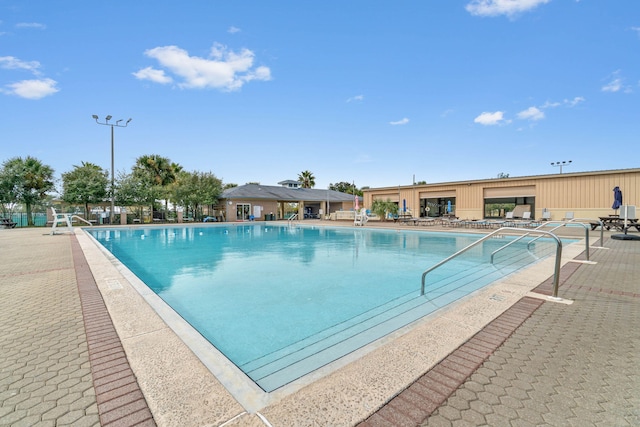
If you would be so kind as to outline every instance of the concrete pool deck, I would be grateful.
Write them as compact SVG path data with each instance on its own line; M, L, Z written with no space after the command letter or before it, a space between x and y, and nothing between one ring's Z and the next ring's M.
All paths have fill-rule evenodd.
M481 291L468 298L332 366L281 390L240 404L195 355L132 286L130 278L79 229L76 235L48 236L48 229L1 230L0 337L0 425L151 425L300 426L446 425L451 422L498 425L517 419L524 425L548 424L613 425L635 425L638 421L640 375L638 348L640 336L639 243L609 239L611 233L605 233L605 249L591 249L591 265L568 261L583 256L584 244L564 247L560 296L574 300L571 305L547 301L552 266L546 261ZM591 232L594 245L600 232Z

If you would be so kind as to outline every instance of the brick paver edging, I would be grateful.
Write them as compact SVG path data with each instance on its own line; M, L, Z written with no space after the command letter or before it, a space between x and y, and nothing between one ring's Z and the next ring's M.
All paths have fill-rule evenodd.
M393 398L384 406L358 426L365 427L415 426L421 423L426 419L477 370L490 355L507 340L523 322L527 319L543 304L544 300L528 297L524 297L491 322L466 342L456 349L410 386Z
M87 340L89 356L100 421L103 427L156 426L152 414L140 389L136 378L130 367L121 343L85 257L75 236L71 236L71 245Z

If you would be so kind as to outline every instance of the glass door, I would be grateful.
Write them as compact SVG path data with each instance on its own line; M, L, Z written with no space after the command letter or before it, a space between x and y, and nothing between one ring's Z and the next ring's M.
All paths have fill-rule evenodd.
M237 220L249 220L251 213L251 205L249 204L236 204L237 208L236 217Z

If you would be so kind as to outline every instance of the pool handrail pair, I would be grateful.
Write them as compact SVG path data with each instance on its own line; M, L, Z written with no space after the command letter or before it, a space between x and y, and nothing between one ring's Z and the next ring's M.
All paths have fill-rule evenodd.
M604 225L601 219L575 218L568 221L551 221L543 223L535 229L539 229L552 224L559 224L550 231L552 232L564 226L575 224L582 225L585 229L585 246L586 260L590 262L589 226L591 226L579 221L583 221L598 222L600 226L600 239L601 245L604 244L604 233L603 235ZM530 244L542 236L538 236L530 241L527 247L529 248Z
M553 290L553 298L558 298L559 273L561 264L562 244L561 240L554 234L550 232L536 229L530 230L525 230L521 228L511 227L503 227L488 234L476 241L446 258L424 271L422 275L421 292L421 296L425 295L426 275L437 268L470 249L490 238L505 231L521 232L526 231L525 235L519 237L516 241L529 235L532 233L540 234L540 236L546 235L554 239L557 245L554 271ZM493 255L498 251L508 246L514 242L513 241L493 252L491 258L491 263L493 263Z

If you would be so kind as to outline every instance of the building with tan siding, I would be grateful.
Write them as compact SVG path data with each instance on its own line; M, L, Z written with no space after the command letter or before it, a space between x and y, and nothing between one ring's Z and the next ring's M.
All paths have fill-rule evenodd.
M583 172L476 180L415 185L405 185L365 189L363 196L364 206L370 208L374 200L389 200L397 203L401 211L404 205L414 217L437 217L449 213L461 219L479 219L502 218L506 212L513 211L516 217L529 210L533 219L542 218L544 211L549 211L551 220L562 220L568 212L572 212L575 218L595 218L617 213L612 209L614 187L619 187L623 195L623 204L636 206L640 204L640 168L603 171Z

